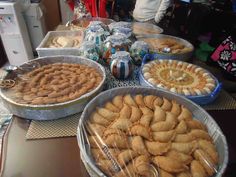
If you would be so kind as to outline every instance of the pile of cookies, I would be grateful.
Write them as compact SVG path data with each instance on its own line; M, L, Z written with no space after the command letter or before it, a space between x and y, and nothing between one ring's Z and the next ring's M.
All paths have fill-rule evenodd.
M95 68L80 64L68 63L55 63L53 64L48 64L27 73L18 78L17 83L13 88L7 90L7 94L17 103L37 105L51 104L60 103L76 99L89 92L95 89L101 82L103 78L101 74Z
M211 137L208 133L206 126L198 120L194 119L192 114L187 108L173 100L170 100L152 95L132 95L128 94L115 96L111 101L107 102L101 107L97 107L88 120L86 124L86 128L88 132L88 139L91 150L91 154L94 159L97 166L108 176L123 177L131 176L136 177L144 176L147 177L157 176L164 177L206 177L211 176L217 172L217 165L219 161L217 152L215 146Z
M151 49L152 50L159 53L166 53L167 51L168 49L168 53L172 54L176 54L185 53L192 51L192 48L190 47L185 46L184 44L180 42L175 39L171 38L146 38L142 39L144 42L148 43Z

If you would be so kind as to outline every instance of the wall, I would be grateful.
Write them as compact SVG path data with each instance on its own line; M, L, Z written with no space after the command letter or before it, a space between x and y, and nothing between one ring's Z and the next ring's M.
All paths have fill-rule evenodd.
M45 8L44 10L45 20L46 26L48 31L52 31L53 30L61 23L60 12L59 1L57 0L43 0L41 1Z

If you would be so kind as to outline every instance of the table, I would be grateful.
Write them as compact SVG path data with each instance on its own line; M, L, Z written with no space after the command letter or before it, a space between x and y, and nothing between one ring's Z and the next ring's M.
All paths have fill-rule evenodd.
M26 140L25 136L28 129L29 123L27 120L15 117L14 117L4 137L3 142L2 162L4 162L2 165L2 177L89 177L81 160L80 159L80 154L78 145L76 137L56 138L52 139L34 140Z
M80 158L79 150L77 142L76 137L59 138L38 140L26 140L25 136L29 125L29 121L20 118L14 117L10 126L9 126L4 138L3 145L3 154L2 177L89 177L83 164ZM236 114L236 110L229 110L227 111L209 111L219 125L226 136L228 142L230 155L229 160L229 167L226 172L225 177L230 177L236 176L234 169L236 165L236 138L228 138L233 136L235 126L232 122Z

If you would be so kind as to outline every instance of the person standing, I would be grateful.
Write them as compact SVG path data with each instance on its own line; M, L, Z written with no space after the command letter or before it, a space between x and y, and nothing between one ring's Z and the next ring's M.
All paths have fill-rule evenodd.
M167 9L170 5L171 4L171 0L136 0L135 8L134 9L133 13L133 17L136 21L141 22L149 22L158 23L161 21L165 14Z

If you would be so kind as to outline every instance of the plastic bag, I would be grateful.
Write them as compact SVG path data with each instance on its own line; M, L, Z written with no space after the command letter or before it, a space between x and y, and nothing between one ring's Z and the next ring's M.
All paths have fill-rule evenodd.
M212 118L203 110L189 101L176 95L164 91L142 87L123 87L105 91L93 99L86 107L79 122L78 133L78 141L80 148L81 156L90 175L95 176L151 176L179 175L188 174L193 175L197 173L206 176L221 176L226 166L227 156L227 145L224 137L219 128ZM219 155L216 151L221 152Z

